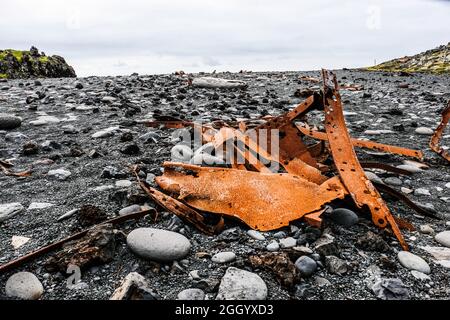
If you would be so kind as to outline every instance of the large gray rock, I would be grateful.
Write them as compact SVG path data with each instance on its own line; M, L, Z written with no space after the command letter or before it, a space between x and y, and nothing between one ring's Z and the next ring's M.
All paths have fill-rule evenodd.
M307 277L311 276L316 270L317 268L317 264L315 260L307 256L300 256L295 263L296 268L297 268L302 276Z
M444 231L439 233L435 236L435 240L442 245L450 248L450 231Z
M21 126L22 120L21 118L13 115L2 113L0 113L0 130L11 130L17 128Z
M20 272L13 275L7 280L5 290L7 296L10 297L17 298L25 300L35 300L39 299L42 295L44 291L43 285L35 275L29 272Z
M232 267L229 267L226 272L220 283L218 294L215 300L264 300L267 298L268 290L264 281L256 274L243 270Z
M21 203L7 203L5 204L0 204L0 223L7 220L8 219L13 217L25 209L24 208Z
M47 174L47 176L55 178L59 180L65 180L69 177L71 176L71 172L67 170L61 169L58 169L54 170L50 170Z
M159 229L149 228L140 228L134 230L128 235L127 240L128 247L136 254L141 257L146 259L165 262L183 259L189 253L191 245L189 240L184 236L178 233Z
M335 256L326 256L325 259L325 264L327 268L328 271L333 274L342 275L346 273L347 273L348 269L347 263L343 260Z
M428 264L425 260L418 256L410 252L404 251L400 251L398 254L398 258L402 266L410 270L415 270L421 272L425 274L430 274L431 270Z

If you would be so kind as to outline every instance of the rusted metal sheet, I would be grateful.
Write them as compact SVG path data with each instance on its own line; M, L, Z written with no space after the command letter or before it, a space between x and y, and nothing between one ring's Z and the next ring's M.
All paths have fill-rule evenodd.
M442 118L441 122L435 131L433 135L429 144L430 148L441 156L448 161L450 161L450 155L449 151L444 149L440 146L439 147L439 143L442 137L444 131L450 119L450 102L449 100L447 107L443 110L442 114Z
M195 208L203 211L222 214L240 219L252 228L263 231L274 230L288 225L291 221L299 219L308 214L318 211L327 203L336 199L342 199L348 193L338 177L332 178L320 185L313 183L299 177L288 174L271 174L222 168L208 168L176 163L164 163L164 175L156 178L156 182L164 190L178 195L178 199L183 201Z
M376 142L363 140L359 139L351 138L351 142L354 147L365 148L383 152L391 153L411 157L416 158L420 160L423 159L423 155L422 151L405 148L378 143ZM296 123L297 128L305 135L316 139L324 141L329 141L326 133L315 130L311 128L305 123Z
M22 177L26 177L31 176L32 172L32 170L31 169L24 171L18 172L14 172L9 169L13 167L13 166L14 165L9 162L4 160L0 160L0 168L5 175L9 176Z
M338 85L336 77L334 73L323 69L322 71L324 86L324 100L325 126L334 162L337 168L343 183L349 192L358 207L367 206L371 213L374 224L383 229L389 225L405 251L409 248L395 220L381 196L371 182L365 175L364 171L359 162L352 145L343 114L341 99L338 90Z

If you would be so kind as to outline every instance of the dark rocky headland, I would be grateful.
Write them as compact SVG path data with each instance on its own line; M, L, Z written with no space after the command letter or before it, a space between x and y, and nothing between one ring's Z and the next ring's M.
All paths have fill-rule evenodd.
M76 73L72 67L68 65L64 58L58 55L48 56L43 52L40 53L38 49L33 46L29 51L14 50L12 49L0 50L0 78L16 79L31 78L57 78L76 77Z

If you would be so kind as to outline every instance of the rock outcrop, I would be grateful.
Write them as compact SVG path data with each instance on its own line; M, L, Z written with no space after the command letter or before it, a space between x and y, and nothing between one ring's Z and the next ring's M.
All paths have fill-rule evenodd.
M39 53L38 48L33 47L28 51L22 51L9 49L5 50L0 50L0 78L20 79L21 78L53 78L76 77L76 74L73 68L67 64L64 58L56 55L50 56L46 56L44 52Z
M424 72L440 74L443 73L450 73L450 42L446 45L442 45L434 49L412 56L404 56L406 57L391 60L372 67L367 68L367 70L372 71L406 72L410 73L417 72Z

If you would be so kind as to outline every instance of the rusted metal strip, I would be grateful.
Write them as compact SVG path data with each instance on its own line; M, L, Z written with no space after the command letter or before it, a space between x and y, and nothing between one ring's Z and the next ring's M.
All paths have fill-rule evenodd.
M203 211L226 215L240 219L252 228L263 231L274 230L287 225L292 221L319 210L327 203L336 199L341 199L348 194L339 177L332 178L320 185L313 183L299 177L288 174L271 174L222 168L202 167L187 164L175 163L164 163L164 175L156 178L156 182L165 191L179 195L178 199L182 200L193 207Z
M9 169L14 166L9 162L2 160L0 160L0 168L5 175L9 176L22 177L26 177L31 176L32 172L32 170L31 169L20 172L14 172Z
M439 146L439 143L442 137L444 131L450 119L450 102L449 100L447 107L443 110L442 114L442 118L441 122L435 131L430 141L429 145L432 150L448 161L450 161L450 154L448 150L446 150Z
M338 85L336 77L334 73L323 69L322 71L324 86L324 98L325 126L333 159L343 183L349 192L358 207L367 206L371 213L374 224L381 228L386 228L389 224L404 250L408 250L408 247L395 220L381 196L368 178L365 176L364 171L358 160L352 145L343 114L341 99L338 89Z
M371 141L362 140L353 138L350 138L351 142L354 147L364 148L390 153L411 157L419 159L423 159L423 155L422 151L418 150L414 150L400 147L383 144ZM306 123L296 123L297 128L305 135L316 139L324 141L329 141L326 133L311 129Z
M397 199L401 201L418 213L425 216L440 220L441 218L433 213L425 209L418 205L404 194L384 184L372 181L373 184L379 191L387 193Z
M156 213L155 209L146 210L121 216L107 220L88 229L74 234L68 237L36 250L14 260L0 266L0 274L9 270L16 268L25 263L33 260L38 257L60 248L65 244L71 241L76 240L81 238L87 234L89 230L103 224L111 224L115 225L131 220L135 220L143 217L149 214Z

